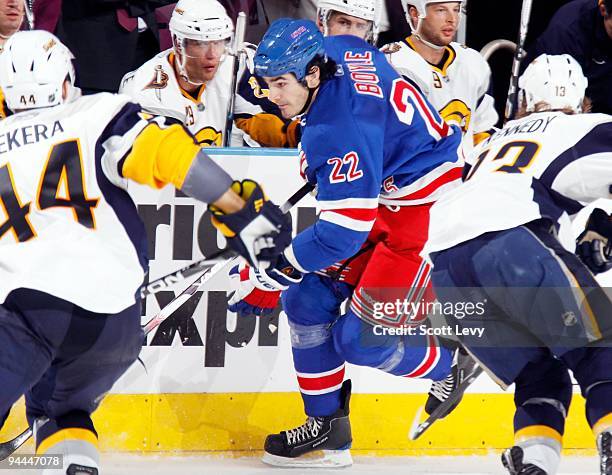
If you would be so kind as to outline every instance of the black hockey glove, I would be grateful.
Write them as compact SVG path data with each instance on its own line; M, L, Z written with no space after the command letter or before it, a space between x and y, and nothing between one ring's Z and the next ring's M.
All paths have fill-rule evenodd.
M246 204L240 211L230 214L226 214L214 205L208 205L212 215L212 223L228 239L228 244L249 262L255 268L265 268L274 264L281 253L291 242L291 219L289 214L283 214L279 207L267 199L261 187L253 180L233 181L232 189L245 200Z
M608 215L603 209L595 208L589 218L584 230L577 239L577 244L576 253L582 261L593 273L598 274L612 269L612 215Z

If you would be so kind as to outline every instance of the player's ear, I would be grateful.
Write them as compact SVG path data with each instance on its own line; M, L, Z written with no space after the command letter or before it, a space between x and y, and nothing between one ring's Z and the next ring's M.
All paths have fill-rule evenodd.
M68 79L66 79L63 84L62 87L62 95L63 101L66 101L68 99L69 95L70 87L70 83Z
M172 39L174 52L177 57L178 57L179 61L182 61L182 49L178 38L174 35L172 35Z
M408 11L409 15L411 19L414 19L414 21L418 21L418 18L419 14L417 9L413 6L409 6Z
M319 67L317 66L312 66L305 78L308 88L310 89L318 87L320 84L320 76L321 72Z
M608 13L605 5L603 1L599 2L599 7L601 15L605 18L609 17L608 16Z

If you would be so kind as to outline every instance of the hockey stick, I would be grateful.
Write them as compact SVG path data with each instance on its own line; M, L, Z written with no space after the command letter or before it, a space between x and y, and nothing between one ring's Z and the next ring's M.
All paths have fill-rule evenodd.
M33 435L33 431L31 427L28 427L25 431L20 434L15 438L6 442L0 444L0 461L4 460L16 451L22 445Z
M445 416L461 398L466 390L476 379L482 372L484 370L479 366L477 366L472 373L461 382L451 393L448 398L435 409L432 412L425 421L417 425L416 425L423 409L422 408L417 412L413 426L409 433L409 437L411 440L415 440L421 436L435 421Z
M165 320L170 316L187 301L207 282L217 275L227 271L233 266L238 264L240 257L237 256L230 259L219 262L207 270L190 285L162 309L143 326L145 336L160 325ZM283 213L286 213L305 196L315 188L312 184L307 183L291 196L280 208ZM220 254L231 251L227 249Z
M227 249L222 249L201 260L192 263L178 270L161 277L150 282L141 289L141 299L169 288L189 277L207 269L212 267L219 262L219 258L227 255ZM307 194L315 188L309 184L307 189L305 186L296 192L293 196L288 199L287 203L291 203L291 207L303 198ZM281 210L285 209L281 206Z
M24 6L24 11L28 24L29 30L33 30L34 28L34 22L33 5L33 1L28 2L28 0L23 0Z
M239 12L236 23L236 30L232 47L233 64L231 81L230 86L230 96L228 104L223 141L224 147L230 147L231 135L233 128L234 110L235 98L237 93L238 83L238 78L237 78L240 68L240 64L243 53L242 47L245 38L247 18L245 12Z
M178 270L150 282L141 289L140 295L143 299L148 296L169 288L189 277L207 269L218 263L220 258L227 254L227 249L223 249L214 253L210 256L204 259L192 263Z
M522 61L526 55L524 48L526 37L527 35L533 0L523 0L522 4L518 39L513 61L508 94L505 111L505 122L511 119L514 113L514 106L517 100L518 82L520 67Z
M199 288L211 279L239 261L239 257L235 257L218 263L208 270L177 296L157 314L142 326L145 336L157 327L196 293ZM33 434L32 428L28 427L26 430L13 439L0 444L0 462L13 453L27 441ZM310 183L306 183L289 198L280 208L283 213L287 213L292 208L303 198L316 188ZM218 257L232 251L229 249L225 249L215 255Z

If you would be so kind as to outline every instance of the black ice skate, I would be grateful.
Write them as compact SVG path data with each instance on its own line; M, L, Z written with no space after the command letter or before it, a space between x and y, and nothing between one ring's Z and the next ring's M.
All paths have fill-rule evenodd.
M436 421L445 417L457 407L461 400L465 391L476 379L481 374L483 370L471 356L460 347L455 354L455 359L451 368L451 374L441 381L436 381L432 383L425 406L418 409L416 413L408 435L411 440L416 440Z
M349 403L352 383L348 380L343 383L341 390L341 406L335 414L325 417L309 417L303 425L280 433L268 435L265 442L265 452L262 461L270 465L285 467L307 467L311 468L332 467L344 467L352 464L352 459L349 451L352 440L349 418Z
M467 387L466 385L461 392L462 383L474 375L475 371L479 368L475 360L460 346L455 355L455 361L451 368L451 374L441 381L434 381L431 386L425 406L425 412L430 415L444 402L445 402L454 391L460 391L457 401L446 410L439 414L438 418L444 418L457 407L461 400L464 392Z
M612 475L612 431L607 431L600 434L597 439L597 447L599 452L600 458L600 475Z
M532 464L523 464L523 458L524 454L522 448L518 446L513 446L502 453L502 462L504 466L508 471L510 475L548 475L544 470L537 466Z

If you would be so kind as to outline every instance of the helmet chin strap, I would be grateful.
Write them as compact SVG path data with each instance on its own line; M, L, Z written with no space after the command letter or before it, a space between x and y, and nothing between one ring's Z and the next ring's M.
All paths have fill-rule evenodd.
M304 114L308 109L310 106L313 99L314 94L320 86L313 87L315 88L310 88L306 86L308 90L308 95L307 100L305 104L301 110L296 116L300 116Z
M439 51L443 50L446 46L442 46L436 45L424 39L421 35L419 31L422 23L423 18L420 15L418 18L416 27L413 29L412 34L414 36L421 42L427 46L437 51ZM411 21L411 25L412 27L412 23Z

